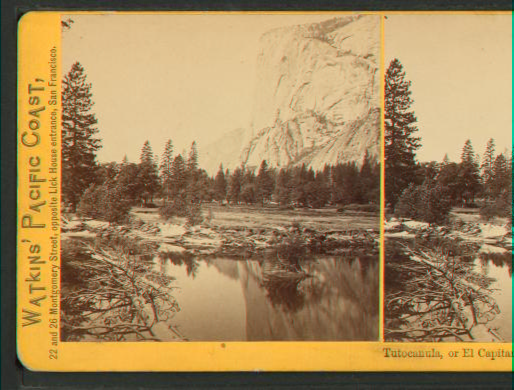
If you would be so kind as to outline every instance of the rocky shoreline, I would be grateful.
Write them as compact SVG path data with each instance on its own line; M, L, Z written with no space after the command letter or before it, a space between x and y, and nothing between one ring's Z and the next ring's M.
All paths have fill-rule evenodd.
M91 219L81 219L75 218L70 220L63 219L61 226L61 238L108 238L114 235L159 243L160 247L159 252L187 252L194 255L212 255L216 254L233 255L244 253L256 254L282 243L293 235L300 237L306 246L310 249L328 254L339 254L349 250L370 249L378 252L380 236L377 230L316 231L312 229L294 225L288 227L276 226L257 228L249 228L242 226L222 227L205 224L198 226L190 226L172 223L135 221L124 225L117 225Z
M512 250L512 234L511 229L507 224L503 225L498 225L487 223L475 223L459 221L455 221L447 225L442 226L406 219L401 220L396 218L392 218L384 222L384 238L420 239L443 238L476 243L480 245L479 253L505 253Z

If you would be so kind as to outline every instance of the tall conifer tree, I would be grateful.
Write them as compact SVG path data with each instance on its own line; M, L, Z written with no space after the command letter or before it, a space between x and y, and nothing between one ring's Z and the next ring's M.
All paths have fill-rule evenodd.
M221 164L218 172L214 180L214 197L217 201L221 202L226 199L227 185L223 168L223 165Z
M187 162L187 168L190 174L191 174L195 173L198 169L198 152L196 142L195 140L192 144Z
M482 171L482 182L484 186L484 191L486 196L490 196L491 192L491 184L493 177L493 169L495 158L495 150L494 139L490 138L487 144L482 163L481 167Z
M138 179L141 184L142 188L142 192L143 206L146 206L149 200L152 200L155 193L159 191L159 181L156 164L154 160L154 157L152 149L148 140L147 140L142 148L140 160L139 171L139 175Z
M390 64L385 75L385 180L386 202L394 206L402 192L410 183L415 181L416 169L415 153L420 146L420 138L413 136L418 130L415 125L417 118L411 110L412 103L410 86L412 82L405 80L405 72L402 65L398 59L394 59Z
M97 151L101 146L100 140L94 136L99 132L95 125L98 121L92 111L93 103L91 90L92 84L88 83L84 68L77 61L63 79L62 86L62 133L61 137L62 143L62 187L63 199L71 205L71 210L75 211L80 197L89 186L96 181L95 175L97 168L97 164L95 160Z
M179 154L173 160L171 177L172 181L171 183L172 193L173 196L176 197L181 195L187 185L187 178L186 165L183 157Z
M459 183L462 199L465 203L473 202L476 195L481 189L480 176L475 153L471 141L468 139L465 143L462 151L459 175L455 180Z
M257 197L260 202L264 205L266 202L270 201L274 188L274 181L270 171L267 164L266 160L262 160L257 177L256 183L257 191Z
M173 145L171 140L169 139L166 144L161 160L161 164L159 168L160 172L160 177L163 191L165 195L168 199L171 191L172 179L173 153Z

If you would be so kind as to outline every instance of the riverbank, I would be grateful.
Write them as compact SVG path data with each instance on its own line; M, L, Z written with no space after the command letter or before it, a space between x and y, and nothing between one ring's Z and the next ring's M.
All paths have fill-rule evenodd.
M252 225L246 222L248 211L244 212L241 220L234 217L238 210L230 210L224 213L222 219L207 218L206 222L196 226L188 226L183 219L177 218L169 223L161 220L155 212L142 209L133 211L129 223L116 225L97 220L72 216L62 219L61 238L107 238L114 235L119 235L129 238L157 242L160 246L160 252L185 252L195 255L211 255L220 254L227 255L258 254L290 239L294 236L299 238L303 245L315 253L340 254L346 251L362 249L378 255L379 241L379 228L351 228L345 223L335 226L334 222L322 223L329 218L334 218L334 214L314 213L310 216L296 219L290 217L291 224L285 223L284 213L267 218L254 218ZM368 219L373 218L367 214Z
M113 337L133 342L134 333L143 340L164 340L168 341L220 339L227 329L238 328L246 330L243 336L231 331L231 336L244 340L297 340L300 333L304 339L363 340L376 339L378 330L378 262L379 236L378 229L334 229L334 224L319 225L319 231L310 224L299 223L285 213L247 226L239 220L227 224L227 214L235 215L235 210L230 210L220 218L209 218L201 225L189 226L181 217L164 222L154 210L136 209L127 223L116 224L70 215L62 217L62 230L63 298L61 304L72 320L65 323L67 340L109 340ZM97 303L91 302L90 312L102 309L102 314L90 316L80 327L74 326L76 299L85 291L94 291L96 280L101 280L107 285L114 284L130 309L122 313L128 326L120 330L104 324L105 311L113 316L118 315L118 301L99 297ZM211 308L229 307L222 319L217 308L216 315L222 325L217 328L211 323L199 326ZM263 322L262 329L269 329L265 321L284 324L276 334L263 334L255 324ZM310 219L335 218L336 214L330 211L323 215L316 211L309 214ZM248 316L254 318L246 326L244 320ZM125 286L121 290L118 285L120 277ZM137 313L137 318L128 317L130 312ZM125 273L120 270L131 269L138 271ZM313 320L325 324L312 326ZM282 223L288 217L293 223ZM237 304L226 305L237 298ZM126 281L126 275L135 279ZM142 296L139 290L149 292ZM90 272L97 273L93 279Z
M423 222L406 219L401 220L393 217L384 222L384 234L385 238L391 238L412 239L417 238L425 239L440 238L475 243L480 246L479 253L506 253L512 250L512 233L510 228L507 223L500 224L473 222L467 222L460 220L456 220L447 225L440 226Z
M386 243L385 272L385 339L389 341L470 341L493 342L509 341L511 337L512 314L511 310L512 238L510 227L506 222L494 223L468 222L456 218L443 227L412 220L391 218L384 223Z

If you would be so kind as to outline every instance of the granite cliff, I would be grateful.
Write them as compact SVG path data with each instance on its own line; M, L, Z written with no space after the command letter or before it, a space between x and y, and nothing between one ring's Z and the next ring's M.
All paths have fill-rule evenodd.
M280 28L268 32L261 37L258 55L257 78L252 122L243 137L238 133L237 142L226 143L240 149L229 152L226 147L223 154L234 156L231 161L224 160L224 166L231 168L241 164L256 168L264 159L272 166L284 166L304 163L315 169L321 168L326 164L350 161L361 162L366 150L371 157L379 158L380 142L380 27L380 17L370 15L360 15L335 18L319 23Z

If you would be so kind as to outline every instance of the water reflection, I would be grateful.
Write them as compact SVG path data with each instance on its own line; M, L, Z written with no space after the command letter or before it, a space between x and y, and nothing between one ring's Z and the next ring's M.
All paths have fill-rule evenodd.
M349 253L345 256L319 257L303 261L297 274L277 273L280 277L270 277L269 260L236 260L224 258L186 259L176 255L156 258L156 266L163 273L174 276L178 288L177 298L181 305L181 310L174 318L179 329L191 340L246 340L250 341L281 340L378 340L378 265L377 256L356 256Z
M497 303L501 313L488 324L499 333L505 341L512 342L512 256L510 252L504 253L480 253L475 262L475 270L479 270L495 281L491 284L492 293L492 297Z
M470 277L468 281L475 283L490 290L489 296L494 300L495 315L487 313L491 320L487 322L487 327L495 332L505 341L512 341L512 255L510 251L503 251L498 246L491 249L495 252L481 253L482 243L472 242L460 242L440 238L436 240L410 239L412 240L390 239L386 240L385 289L386 302L398 299L399 295L409 291L409 282L414 279L419 280L420 275L410 256L404 248L408 247L413 251L421 253L428 251L433 254L435 259L440 258L455 259L461 263L461 267L468 267L470 271ZM406 312L404 306L391 304L385 306L385 316L386 328L395 329L403 329L412 325L404 319L412 317L414 313ZM479 283L486 283L483 286ZM472 277L474 272L476 276Z
M159 252L158 257L162 267L168 259L172 264L179 266L184 265L186 269L187 275L194 279L197 274L199 265L194 256L186 252L185 253L163 252ZM164 272L161 267L160 272Z
M286 283L279 281L267 281L263 283L263 286L266 291L266 296L274 308L289 312L296 312L304 306L305 302L305 294L299 287L300 281L298 280L291 283Z
M512 254L509 252L504 252L502 253L479 253L478 258L480 264L483 268L486 275L488 271L489 273L489 269L490 263L499 268L507 268L509 277L512 277L513 266L512 263Z

